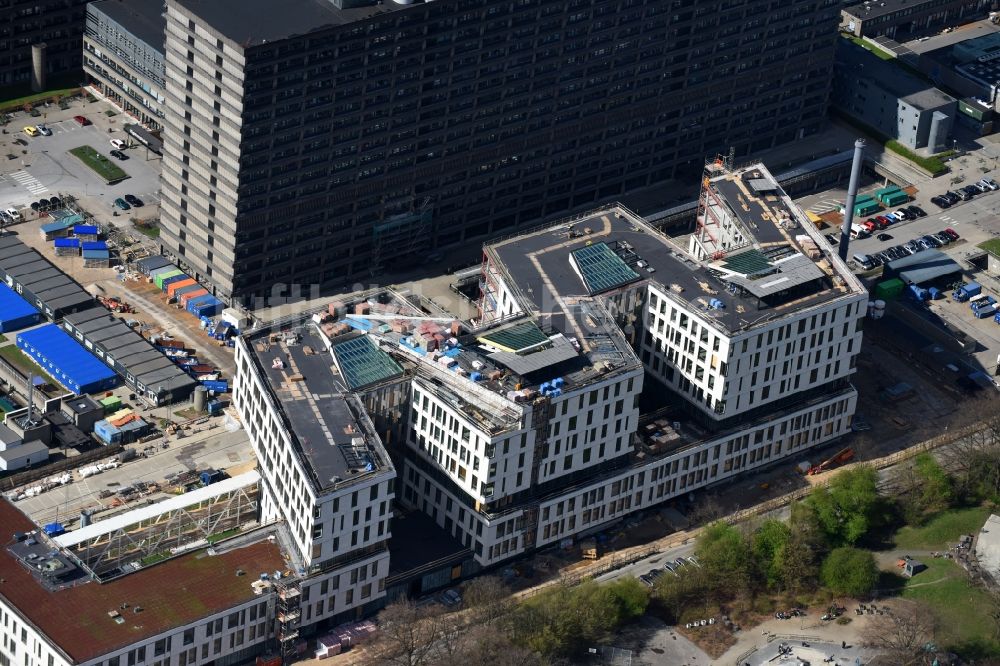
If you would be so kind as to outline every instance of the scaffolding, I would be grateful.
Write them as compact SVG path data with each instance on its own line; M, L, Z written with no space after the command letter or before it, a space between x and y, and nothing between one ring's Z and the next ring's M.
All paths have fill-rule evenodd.
M287 664L295 661L297 657L296 644L298 640L301 615L301 587L299 578L281 578L273 580L276 593L276 618L278 626L277 637L282 664Z
M259 502L259 475L254 472L204 487L154 505L133 510L55 538L56 543L64 547L84 567L99 579L106 579L136 570L182 552L207 545L237 534L246 526L256 522Z

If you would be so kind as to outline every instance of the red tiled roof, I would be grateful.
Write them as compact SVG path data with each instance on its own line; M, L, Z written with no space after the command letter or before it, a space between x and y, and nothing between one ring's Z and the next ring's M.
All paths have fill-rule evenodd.
M53 592L45 589L7 549L14 532L25 532L36 529L36 525L6 499L0 498L0 594L78 664L177 627L222 611L254 597L251 585L260 573L285 569L285 563L277 545L265 541L214 556L201 550L163 562L104 584L89 582ZM126 623L117 625L107 612L119 609L126 601L131 609L120 612ZM145 609L138 614L131 611L136 605ZM236 569L242 569L247 575L237 576Z

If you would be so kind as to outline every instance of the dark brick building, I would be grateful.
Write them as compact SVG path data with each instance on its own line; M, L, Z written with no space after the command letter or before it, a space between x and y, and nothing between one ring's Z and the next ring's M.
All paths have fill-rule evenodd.
M71 75L81 71L82 55L82 44L87 0L0 0L0 87L28 84L31 80L32 64L32 44L46 43L47 75Z
M327 0L169 0L167 16L167 110L163 177L162 244L224 297L267 293L274 283L321 284L325 289L366 278L438 248L525 228L671 179L700 173L705 157L734 148L738 157L814 133L823 125L830 87L839 0L438 0L421 4L338 5Z

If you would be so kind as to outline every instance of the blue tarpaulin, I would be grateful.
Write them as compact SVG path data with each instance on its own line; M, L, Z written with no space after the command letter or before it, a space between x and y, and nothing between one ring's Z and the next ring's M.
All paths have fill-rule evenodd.
M48 223L41 227L41 232L46 235L48 234L60 232L68 229L74 226L73 220L68 218Z
M80 243L79 239L75 238L58 238L54 240L54 248L80 248Z
M10 332L36 324L40 321L41 315L39 311L5 284L0 282L0 332Z
M73 228L73 233L77 235L99 235L99 228L95 225L75 225Z
M49 324L41 327L20 333L16 337L16 345L37 363L58 382L68 389L79 395L113 388L117 383L117 374L79 344L68 334L55 324Z

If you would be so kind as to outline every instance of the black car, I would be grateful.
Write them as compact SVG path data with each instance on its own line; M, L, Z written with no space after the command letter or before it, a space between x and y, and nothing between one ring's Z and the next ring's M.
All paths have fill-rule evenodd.
M935 204L938 208L945 209L950 208L951 202L947 199L941 196L935 196L930 199L931 203Z
M49 199L50 207L54 208L58 208L62 206L62 202L60 198L54 196Z
M121 161L124 161L129 159L127 155L126 155L121 151L116 149L109 152L112 156Z
M143 206L144 202L136 196L129 194L125 194L124 198L130 205L137 208Z
M939 248L943 246L943 243L935 237L928 234L921 237L921 240L925 241L935 248Z
M890 234L886 233L881 233L877 235L877 239L880 241L887 241L892 240L893 237Z
M947 191L941 196L949 201L949 203L953 204L957 203L962 200L962 197L958 194L952 191Z
M918 218L926 216L926 212L918 206L912 205L905 208L908 212Z

